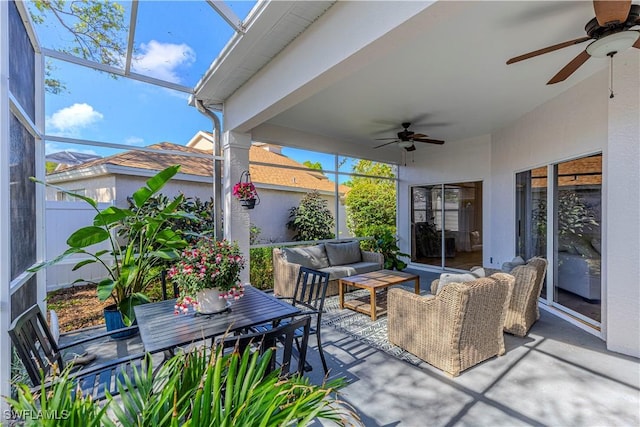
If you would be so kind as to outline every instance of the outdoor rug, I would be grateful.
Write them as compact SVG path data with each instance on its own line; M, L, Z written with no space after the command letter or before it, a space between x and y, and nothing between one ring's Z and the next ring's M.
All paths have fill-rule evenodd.
M356 339L373 347L383 351L392 356L410 363L417 366L424 362L420 359L412 354L390 343L387 336L387 318L386 314L378 317L377 321L372 321L370 316L347 309L339 309L339 296L335 296L327 297L325 301L325 312L322 318L322 326L332 327ZM369 290L357 290L346 294L345 299L359 298L369 295ZM407 290L413 291L413 288Z

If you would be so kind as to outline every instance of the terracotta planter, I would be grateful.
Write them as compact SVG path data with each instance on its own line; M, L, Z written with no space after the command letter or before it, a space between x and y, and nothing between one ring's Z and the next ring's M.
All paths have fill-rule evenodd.
M196 299L198 303L198 312L202 314L213 314L221 312L227 309L227 300L219 297L220 291L216 288L200 290L196 295Z

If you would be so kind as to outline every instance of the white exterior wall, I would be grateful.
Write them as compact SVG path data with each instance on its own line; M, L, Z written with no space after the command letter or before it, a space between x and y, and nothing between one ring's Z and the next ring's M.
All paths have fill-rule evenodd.
M607 309L605 317L607 347L611 350L640 357L640 251L640 73L640 54L632 49L624 55L615 58L616 63L614 71L615 98L608 103L608 144L607 155L604 162L606 185L604 197L606 209L606 223L604 244L606 284L606 297Z
M81 189L85 190L84 195L100 202L111 202L115 197L115 176L111 175L102 175L80 180L76 180L65 182L57 182L53 185L72 191ZM58 190L51 187L46 187L46 200L53 201L57 200L57 196Z

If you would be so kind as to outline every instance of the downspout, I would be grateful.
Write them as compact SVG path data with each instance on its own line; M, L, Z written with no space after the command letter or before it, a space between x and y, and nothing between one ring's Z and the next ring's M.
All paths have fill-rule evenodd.
M214 139L213 146L213 164L214 168L213 181L214 205L214 235L217 240L223 240L222 217L223 212L222 205L222 168L221 164L222 160L221 149L221 136L220 121L217 115L206 108L201 100L196 100L196 106L199 111L210 118L213 122Z

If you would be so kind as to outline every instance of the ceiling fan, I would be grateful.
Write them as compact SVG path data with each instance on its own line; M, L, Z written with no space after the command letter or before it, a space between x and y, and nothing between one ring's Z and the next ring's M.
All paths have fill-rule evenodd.
M408 121L401 124L403 130L397 133L397 137L387 138L379 138L375 140L392 140L385 143L374 147L374 149L380 148L390 144L397 143L399 147L404 148L407 152L417 150L413 142L421 142L442 145L445 141L427 138L427 135L418 133L408 130L411 124Z
M587 36L550 46L509 59L506 64L511 64L570 46L582 43L589 40L593 40L586 48L555 75L547 84L554 84L565 80L571 75L592 56L602 58L608 56L610 57L631 47L640 48L640 31L630 29L640 24L640 5L632 5L630 0L626 1L610 0L593 0L595 17L586 24L585 29Z

